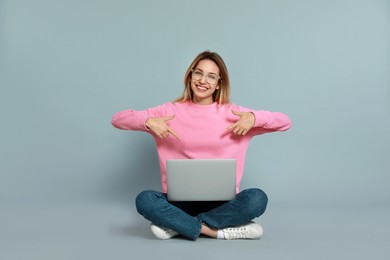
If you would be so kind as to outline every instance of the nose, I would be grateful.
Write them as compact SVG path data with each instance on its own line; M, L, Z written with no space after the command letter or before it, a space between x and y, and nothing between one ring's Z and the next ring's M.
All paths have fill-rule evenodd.
M206 75L202 75L202 76L199 80L199 82L203 84L206 83Z

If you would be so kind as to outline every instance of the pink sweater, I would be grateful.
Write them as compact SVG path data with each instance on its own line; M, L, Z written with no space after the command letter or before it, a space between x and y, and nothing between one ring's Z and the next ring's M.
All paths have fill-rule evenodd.
M209 105L199 105L191 102L177 103L173 103L169 102L146 110L138 111L129 109L116 113L112 119L112 124L117 128L125 130L137 130L146 132L153 135L156 143L159 159L162 184L162 191L167 193L166 172L166 160L171 159L182 159L187 158L191 159L212 158L231 158L236 159L237 171L236 191L239 192L240 183L243 175L245 157L249 142L253 136L276 131L284 131L290 128L291 123L288 117L284 114L277 112L272 112L261 110L257 111L242 107L232 104L220 105L216 103ZM170 120L167 124L177 132L181 139L177 140L174 136L170 135L164 139L159 138L146 128L145 121L150 117L156 117L169 116L175 114L175 119ZM232 110L238 111L251 112L255 115L255 126L244 136L237 136L230 132L224 130L229 126L240 119L239 117L233 114Z

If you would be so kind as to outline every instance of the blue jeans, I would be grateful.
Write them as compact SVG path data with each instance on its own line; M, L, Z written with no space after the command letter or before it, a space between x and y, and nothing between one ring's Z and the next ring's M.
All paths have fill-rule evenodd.
M242 225L263 214L266 208L268 200L267 195L260 189L253 188L244 190L237 194L235 199L225 202L169 202L166 194L160 192L148 190L141 192L136 199L136 205L138 213L155 225L171 229L191 240L196 240L200 235L202 224L206 225L213 229L222 229L228 227Z

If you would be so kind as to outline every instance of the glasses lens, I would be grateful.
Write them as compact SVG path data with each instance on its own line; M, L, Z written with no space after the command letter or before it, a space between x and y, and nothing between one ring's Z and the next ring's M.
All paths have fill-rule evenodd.
M218 77L216 75L210 74L208 76L207 74L206 80L208 83L213 84L217 83L218 79Z
M192 70L192 77L195 79L199 79L203 77L203 73L202 72L198 70L194 70L193 72Z

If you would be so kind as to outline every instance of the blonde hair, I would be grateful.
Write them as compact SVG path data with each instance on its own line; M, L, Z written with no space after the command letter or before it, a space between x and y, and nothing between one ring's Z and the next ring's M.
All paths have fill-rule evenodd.
M184 90L182 96L173 101L176 102L183 102L188 101L193 99L193 92L191 88L192 71L197 65L200 61L205 60L210 60L216 63L220 71L219 89L216 89L213 95L213 101L219 104L226 104L230 102L230 84L228 72L227 68L223 60L217 53L213 52L207 50L199 54L193 61L187 70L184 77Z

